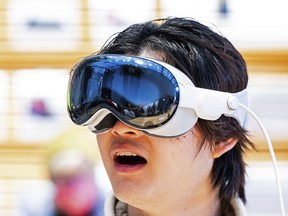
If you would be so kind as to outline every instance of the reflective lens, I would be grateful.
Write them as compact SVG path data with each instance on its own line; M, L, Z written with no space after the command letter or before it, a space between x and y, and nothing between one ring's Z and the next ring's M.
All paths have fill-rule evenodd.
M105 116L101 122L94 126L96 132L101 132L112 127L116 120L114 116L118 119L131 126L140 129L145 129L154 128L164 124L173 116L179 102L179 86L173 74L163 66L151 60L138 57L125 56L121 55L95 55L85 59L78 64L72 72L71 78L68 91L68 111L71 118L76 124L86 124L101 109L108 109L113 115Z

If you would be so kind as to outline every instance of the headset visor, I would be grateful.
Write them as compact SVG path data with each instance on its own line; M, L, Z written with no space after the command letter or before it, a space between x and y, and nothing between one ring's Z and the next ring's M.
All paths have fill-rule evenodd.
M137 57L118 55L95 55L87 58L82 61L73 69L70 80L68 91L68 111L71 118L76 124L86 125L100 109L104 109L108 110L120 120L129 125L143 130L160 126L166 123L172 117L176 110L179 100L179 86L173 74L162 65L150 60ZM94 126L96 131L100 132L109 127L109 121L114 121L106 116L105 121ZM116 122L111 122L110 127Z

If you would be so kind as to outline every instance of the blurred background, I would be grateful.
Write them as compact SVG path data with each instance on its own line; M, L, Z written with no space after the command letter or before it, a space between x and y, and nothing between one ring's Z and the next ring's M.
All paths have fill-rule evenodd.
M251 100L251 107L262 121L271 138L279 167L279 174L284 196L284 201L288 213L288 27L287 0L147 0L143 1L127 0L14 0L0 0L0 216L23 216L23 212L19 211L21 204L20 198L25 194L27 199L36 199L44 196L50 182L50 174L46 164L50 145L60 145L64 143L87 143L95 148L96 144L95 136L86 129L72 125L66 113L66 89L70 69L77 60L98 50L109 36L133 23L169 16L182 16L193 17L226 36L240 51L247 63L250 79L249 85ZM251 118L248 127L259 152L248 152L247 159L248 169L247 192L249 215L274 216L280 215L280 210L273 168L267 145L257 124ZM95 174L98 186L104 193L111 190L96 149L95 154Z

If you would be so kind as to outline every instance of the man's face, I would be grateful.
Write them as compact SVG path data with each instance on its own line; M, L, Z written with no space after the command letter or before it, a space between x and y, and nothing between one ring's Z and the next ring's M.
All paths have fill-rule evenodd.
M176 138L157 138L145 135L140 131L130 127L119 121L107 132L97 136L98 143L102 158L113 188L115 194L117 198L125 202L136 205L140 205L156 199L162 200L171 198L181 194L181 196L196 196L206 187L210 185L210 173L213 161L209 148L204 145L198 153L199 143L199 133L194 129L188 132L184 135Z

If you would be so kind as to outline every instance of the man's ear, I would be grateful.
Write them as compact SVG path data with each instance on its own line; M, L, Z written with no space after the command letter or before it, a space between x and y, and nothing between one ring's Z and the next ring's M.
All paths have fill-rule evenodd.
M228 140L224 142L220 142L215 145L212 150L212 156L214 159L219 157L230 150L235 146L238 141L238 139L234 138L229 138Z

